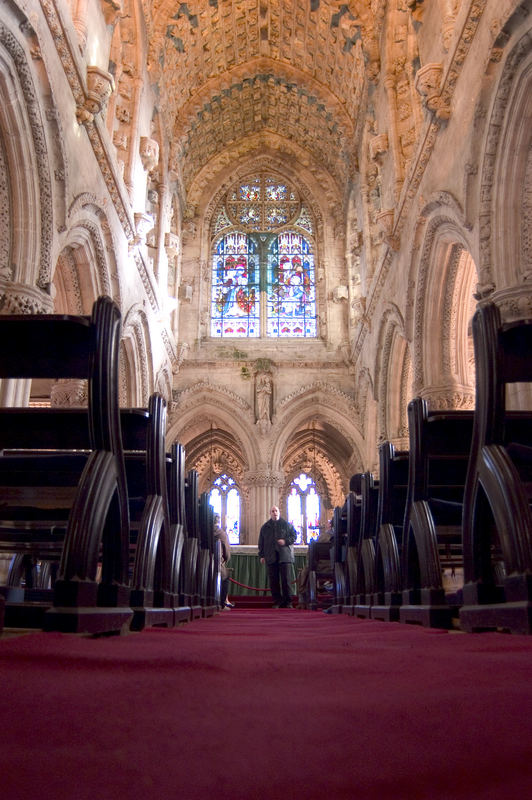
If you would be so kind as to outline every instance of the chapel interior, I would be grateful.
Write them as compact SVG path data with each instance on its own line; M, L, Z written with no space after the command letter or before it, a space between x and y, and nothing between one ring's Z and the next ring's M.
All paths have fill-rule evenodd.
M120 405L143 408L154 391L164 396L168 412L167 442L185 446L187 469L198 470L200 492L233 493L238 499L232 543L253 546L274 502L285 512L290 495L315 494L313 530L321 529L347 495L351 475L366 471L378 474L378 445L385 440L408 447L407 403L419 395L434 409L472 409L476 392L471 320L478 303L494 300L506 321L532 315L532 19L530 2L519 0L252 0L3 0L0 14L0 313L89 314L96 297L108 294L121 310ZM1 405L83 405L83 382L2 381ZM527 393L513 398L523 408Z

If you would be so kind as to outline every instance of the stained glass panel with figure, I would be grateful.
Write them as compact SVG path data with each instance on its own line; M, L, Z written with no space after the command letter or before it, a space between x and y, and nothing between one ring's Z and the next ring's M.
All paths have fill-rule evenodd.
M284 231L274 238L269 249L267 271L267 335L273 337L313 337L317 334L314 259L309 241L299 233L291 231Z
M212 268L211 337L258 337L260 333L260 314L259 269L256 244L246 233L231 232L220 238L213 259Z

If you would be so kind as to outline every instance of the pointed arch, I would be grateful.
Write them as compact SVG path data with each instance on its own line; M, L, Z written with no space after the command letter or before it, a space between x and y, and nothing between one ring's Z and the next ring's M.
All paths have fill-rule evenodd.
M412 264L409 284L416 292L411 294L409 303L412 313L413 343L413 393L426 397L433 407L472 407L474 403L474 377L471 358L472 348L469 325L475 306L476 266L470 251L467 228L461 208L453 197L446 193L442 193L425 207L419 222L421 241L419 260Z
M18 39L19 30L14 33L0 21L0 167L0 208L0 287L4 284L3 293L10 284L38 287L45 292L49 291L53 230L53 205L50 156L39 98L40 91L23 41ZM25 26L29 36L35 36L30 27ZM50 95L50 88L48 84L44 90Z
M480 238L480 293L487 296L494 290L518 285L523 291L525 281L530 281L532 274L532 196L530 188L532 181L532 135L530 121L532 114L532 40L528 31L514 42L504 62L490 111L481 168L479 222ZM532 308L532 299L528 293L527 309ZM511 19L506 27L510 30L513 24Z
M404 321L396 305L390 305L383 315L378 340L375 381L375 397L378 409L378 423L377 438L378 442L389 440L399 447L404 447L408 432L406 409L412 393L412 371L410 351L404 331Z
M153 373L153 361L150 344L148 320L144 311L140 306L133 306L128 313L123 322L122 337L120 348L120 402L122 406L141 407L147 407L152 388L151 377Z

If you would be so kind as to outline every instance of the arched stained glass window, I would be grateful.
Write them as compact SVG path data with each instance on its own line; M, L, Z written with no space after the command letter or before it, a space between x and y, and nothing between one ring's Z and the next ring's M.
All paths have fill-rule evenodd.
M221 523L221 527L226 530L228 535L230 544L238 544L240 540L240 494L237 486L235 480L226 474L223 474L216 478L209 493L209 503L213 508L214 512L220 515Z
M212 232L215 237L212 266L211 336L218 338L234 337L245 338L272 337L317 337L315 267L312 218L294 186L274 176L261 174L235 184L227 193L214 218Z
M308 544L310 540L318 537L319 533L320 507L320 499L314 482L310 476L303 472L292 481L287 499L287 519L295 527L297 534L296 544Z

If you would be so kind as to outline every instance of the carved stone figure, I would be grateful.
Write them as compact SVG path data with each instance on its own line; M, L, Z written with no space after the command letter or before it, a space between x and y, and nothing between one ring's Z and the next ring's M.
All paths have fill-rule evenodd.
M272 380L270 374L265 372L257 373L256 382L256 407L257 421L270 421L271 417Z

